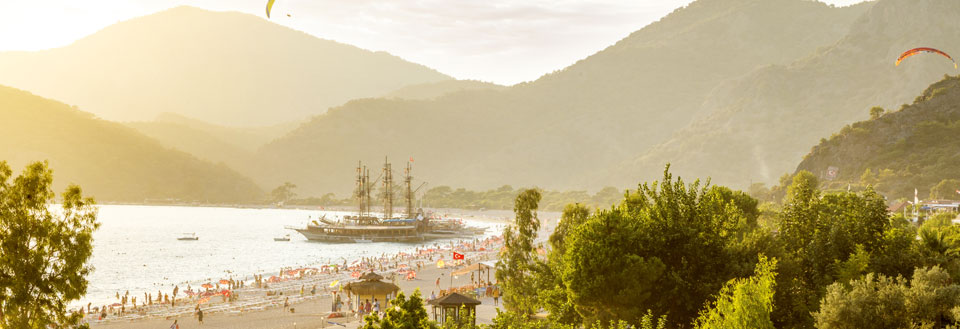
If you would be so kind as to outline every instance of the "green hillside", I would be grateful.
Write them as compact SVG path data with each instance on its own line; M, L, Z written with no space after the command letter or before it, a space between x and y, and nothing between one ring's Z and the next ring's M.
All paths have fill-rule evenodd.
M913 198L914 189L918 190L921 198L927 198L931 188L945 179L960 179L960 131L960 77L949 77L928 87L912 104L869 120L857 122L844 127L828 139L823 140L806 155L796 170L806 170L826 178L827 167L839 168L837 177L831 181L824 179L828 187L839 188L869 184L892 199L904 197ZM948 190L949 194L939 196L956 198L953 189L960 189L960 183Z
M412 85L406 86L391 92L383 96L383 98L395 98L409 100L431 100L447 94L471 90L502 90L507 87L491 83L473 80L446 80L437 82Z
M699 0L632 34L596 54L538 80L501 90L471 90L448 94L431 100L371 99L356 100L318 116L281 139L265 146L257 155L265 161L261 175L274 185L284 181L295 182L308 193L348 192L353 182L349 177L357 160L379 163L385 154L394 159L416 158L419 179L473 189L486 189L508 184L563 190L595 190L605 185L583 174L606 170L609 163L620 163L669 138L675 131L698 118L699 107L715 86L765 65L789 63L845 36L852 21L870 7L870 3L838 9L818 2L802 0Z
M672 163L676 172L685 176L710 177L721 184L744 187L751 182L774 183L779 175L793 170L812 144L846 125L867 118L870 107L898 108L901 104L909 102L929 85L942 77L944 73L955 72L949 61L933 56L919 56L911 58L899 66L893 66L897 55L908 49L924 46L938 48L951 53L960 53L960 0L879 0L854 23L845 37L790 64L769 66L718 87L703 104L698 120L675 134L672 138L633 160L619 164L610 180L625 176L642 180L654 177L664 162Z
M41 51L0 53L0 83L78 105L105 119L125 121L151 120L160 113L173 112L212 123L232 125L266 125L300 120L355 98L379 96L407 85L452 79L425 66L412 63L383 52L374 52L320 38L272 23L260 17L234 12L213 12L191 7L178 7L158 13L115 24L65 47Z
M120 124L99 119L91 114L62 103L33 95L26 91L0 86L0 159L8 161L13 168L20 168L33 161L48 160L56 175L56 189L60 190L69 183L76 183L83 187L85 193L102 202L140 202L163 199L174 199L184 202L226 203L260 201L263 193L255 183L224 165L216 165L201 160L182 152L163 147L160 143Z

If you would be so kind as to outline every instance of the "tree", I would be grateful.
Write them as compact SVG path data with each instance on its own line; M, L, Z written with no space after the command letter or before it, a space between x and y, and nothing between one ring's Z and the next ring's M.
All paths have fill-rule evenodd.
M960 180L954 179L943 179L936 185L930 189L930 197L933 199L941 199L956 200L960 199L960 194L956 191L960 190Z
M514 225L507 227L504 231L504 248L496 265L496 277L501 286L503 293L504 305L508 310L524 316L532 314L538 309L536 285L533 279L538 260L536 259L534 241L540 226L536 211L542 195L536 189L529 189L521 192L516 198L514 209L516 217Z
M885 112L885 109L881 107L872 107L869 111L871 120L876 119L877 119L881 117Z
M435 329L439 327L434 322L429 319L429 315L424 307L419 289L418 288L408 300L402 292L398 293L396 298L390 302L391 307L385 308L383 319L374 314L365 317L364 329Z
M773 307L773 299L775 291L776 259L768 260L765 256L760 256L754 275L748 278L731 280L722 289L713 303L707 306L695 323L695 328L712 329L737 329L744 328L759 329L764 328L771 329L775 328L771 319Z
M629 192L619 206L597 212L575 229L564 241L566 249L561 276L569 298L585 324L623 320L636 326L648 310L656 314L666 314L681 323L690 321L696 317L701 306L729 279L748 274L740 272L741 268L753 269L753 264L745 266L737 261L740 257L736 242L756 219L756 201L741 192L735 193L726 188L703 186L697 181L689 185L671 175L667 165L662 181L640 185L635 192ZM756 252L749 261L756 263Z
M92 234L99 225L96 220L97 210L92 199L83 197L80 187L71 184L62 195L62 209L51 209L56 196L52 189L53 175L46 162L39 162L28 165L21 175L9 182L12 173L6 162L0 161L0 328L41 328L73 324L80 319L78 314L68 314L66 307L69 302L78 299L86 293L88 282L85 276L93 270L87 262L92 254Z
M290 182L286 182L271 191L271 195L273 199L273 202L284 202L289 200L295 197L296 195L293 191L297 186Z
M547 262L538 268L536 279L539 293L539 302L549 313L551 322L557 324L578 324L583 320L575 310L573 302L567 296L567 289L561 277L563 269L563 256L566 252L566 241L570 234L588 219L590 215L590 210L578 203L576 204L568 204L564 209L559 222L549 238L550 251L547 256Z
M957 325L960 303L960 286L954 284L947 272L938 267L916 269L909 283L901 278L891 278L883 275L869 274L864 278L852 282L849 288L839 283L830 285L821 303L820 310L813 315L816 320L816 327L821 329L848 328L942 328L946 325Z
M780 238L788 253L786 262L798 265L798 272L778 280L778 286L784 287L786 293L778 295L777 302L777 325L791 327L812 325L812 318L808 315L817 309L825 287L846 275L854 275L863 262L863 258L850 258L861 247L870 257L868 264L874 263L874 259L883 259L885 265L892 261L888 256L896 257L897 251L892 251L883 243L903 241L886 238L891 225L884 199L870 188L861 193L845 192L821 194L816 177L808 172L802 171L794 176L793 183L789 186L784 208L780 216ZM879 269L871 266L872 271Z

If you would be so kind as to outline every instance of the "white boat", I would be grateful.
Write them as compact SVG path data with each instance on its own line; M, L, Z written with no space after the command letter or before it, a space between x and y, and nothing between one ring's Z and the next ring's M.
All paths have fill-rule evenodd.
M199 237L195 234L197 233L183 233L183 235L177 238L177 240L186 241L194 241L199 239Z
M273 237L274 241L290 241L290 236L288 233L287 235L280 237Z

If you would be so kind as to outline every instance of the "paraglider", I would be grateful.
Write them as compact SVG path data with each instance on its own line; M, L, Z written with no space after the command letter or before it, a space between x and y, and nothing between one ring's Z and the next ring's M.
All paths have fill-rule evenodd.
M273 3L274 5L275 0L268 0L266 7L266 15L268 19L270 18L270 14L272 9Z
M895 66L899 66L900 63L905 59L914 55L920 54L925 52L938 54L945 57L953 62L955 69L959 68L957 64L951 56L944 52L937 49L924 47L917 48L911 49L901 54L898 58Z

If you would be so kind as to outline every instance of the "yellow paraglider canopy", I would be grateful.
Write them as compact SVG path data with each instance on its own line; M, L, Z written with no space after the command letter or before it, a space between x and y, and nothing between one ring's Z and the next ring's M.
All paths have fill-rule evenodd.
M267 18L270 18L270 14L272 9L273 3L274 5L275 0L268 0L266 7L266 14Z

